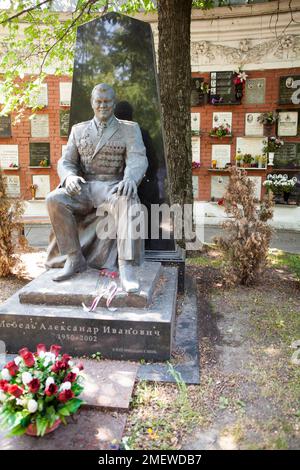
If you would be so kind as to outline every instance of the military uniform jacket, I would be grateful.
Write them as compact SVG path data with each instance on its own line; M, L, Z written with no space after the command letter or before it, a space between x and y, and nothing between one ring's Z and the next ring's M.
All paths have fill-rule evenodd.
M118 181L124 178L129 178L135 181L138 186L145 173L148 165L145 147L143 143L141 132L137 123L130 121L120 120L113 116L104 129L101 136L95 119L77 124L73 126L68 140L67 146L62 157L58 162L58 168L57 168L61 186L63 186L66 178L70 175L79 175L84 177L88 181Z

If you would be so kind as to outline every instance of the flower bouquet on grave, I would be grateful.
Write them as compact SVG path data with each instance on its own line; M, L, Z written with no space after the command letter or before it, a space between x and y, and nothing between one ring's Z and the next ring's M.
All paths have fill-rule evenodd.
M243 87L245 82L246 82L248 75L243 71L239 68L239 70L238 71L234 71L233 78L233 82L235 86L235 96L238 101L239 101L242 99L243 95Z
M68 354L60 354L61 346L52 345L48 352L44 344L39 344L35 353L30 352L27 348L22 348L16 358L5 365L1 371L0 388L0 421L1 427L7 429L10 435L21 435L25 433L36 436L41 436L52 431L58 427L61 422L66 423L66 417L76 412L83 403L81 399L77 398L83 390L80 373L83 368L82 364L75 365Z
M290 193L293 189L297 182L297 178L295 177L289 179L287 174L269 174L267 177L266 181L264 181L263 186L265 186L268 191L272 191L275 195L280 195L286 193Z
M221 138L225 136L231 136L231 132L229 126L224 124L220 124L220 125L213 128L212 129L209 133L210 136L212 137L216 137Z

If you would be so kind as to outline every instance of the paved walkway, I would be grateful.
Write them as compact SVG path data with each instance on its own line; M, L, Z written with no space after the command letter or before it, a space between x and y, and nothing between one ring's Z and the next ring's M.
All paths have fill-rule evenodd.
M300 232L284 230L276 230L273 237L271 245L272 248L276 248L285 251L293 253L300 253ZM46 248L48 244L48 241L50 229L50 225L43 225L36 224L32 225L25 225L25 234L27 238L30 245L36 247ZM223 231L217 226L206 225L204 230L205 242L210 242L214 236L219 234Z

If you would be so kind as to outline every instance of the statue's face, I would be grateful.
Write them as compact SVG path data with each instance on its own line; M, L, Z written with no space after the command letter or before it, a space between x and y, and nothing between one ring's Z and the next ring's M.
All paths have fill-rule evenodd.
M108 121L113 114L115 101L114 100L114 93L110 90L101 92L100 90L95 92L92 98L92 106L94 113L96 117L100 122L104 122Z

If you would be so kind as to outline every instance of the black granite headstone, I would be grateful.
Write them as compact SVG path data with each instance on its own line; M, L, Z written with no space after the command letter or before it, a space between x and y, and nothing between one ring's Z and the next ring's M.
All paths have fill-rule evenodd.
M281 76L279 82L279 103L282 104L299 104L299 102L297 99L298 103L294 102L293 95L296 99L298 97L294 95L299 95L299 91L297 94L297 89L299 89L298 85L295 89L294 84L295 81L300 81L300 75L291 75L289 76Z
M50 143L46 142L31 142L30 145L30 166L42 166L39 162L46 160L48 161L48 165L50 165Z
M149 162L149 166L146 175L139 188L139 195L143 204L148 207L152 204L168 202L167 185L167 175L158 89L155 62L155 52L151 27L148 23L116 13L110 13L79 27L77 33L71 102L70 125L93 118L93 112L90 102L91 91L97 83L107 83L115 89L118 101L128 101L133 109L133 120L137 122L141 128ZM175 250L175 244L171 233L169 239L150 240L146 240L146 250ZM123 116L115 114L120 118Z
M234 83L234 72L223 71L225 72L211 72L210 91L210 99L211 103L215 105L230 104L240 104L242 98L237 95L236 85Z
M11 137L11 120L10 115L6 116L0 116L0 138L3 137Z
M300 168L300 142L285 142L283 146L275 153L274 160L274 168L280 168L284 169L295 168L295 169Z

